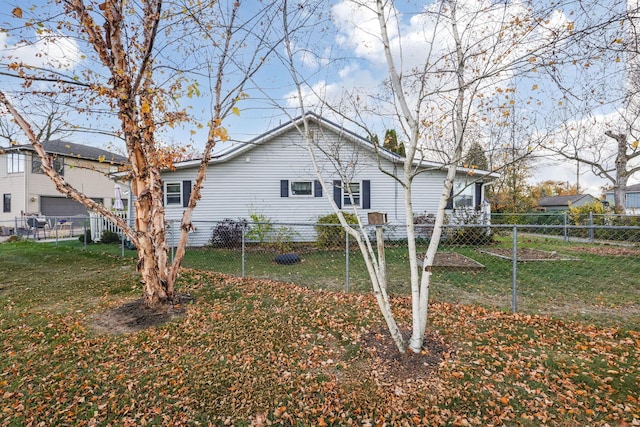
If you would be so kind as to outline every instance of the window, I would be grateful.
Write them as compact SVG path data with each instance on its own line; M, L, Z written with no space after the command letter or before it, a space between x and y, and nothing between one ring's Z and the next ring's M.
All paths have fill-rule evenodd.
M452 193L454 194L453 201L453 205L451 208L457 209L460 208L469 208L473 207L474 195L475 186L468 185L462 182L455 182L454 184Z
M342 208L344 206L359 206L363 209L371 209L371 180L362 180L361 182L343 183L339 180L333 180L333 199L338 208ZM351 192L351 196L354 200L352 205L349 192Z
M313 183L310 181L291 181L291 196L313 196Z
M454 198L454 207L457 208L468 207L472 207L473 205L473 195L462 194Z
M4 194L3 197L3 211L4 213L8 213L11 212L11 194Z
M31 172L35 174L43 174L44 172L42 168L42 160L35 152L32 156L32 167ZM64 158L56 156L53 159L53 166L56 171L62 176L64 176Z
M7 157L8 162L7 165L7 173L23 173L24 171L25 155L18 153L9 153Z
M353 206L351 205L360 206L360 183L345 183L343 189L343 206Z
M323 196L322 187L318 180L310 181L298 181L280 180L280 197L300 196L307 197L313 197L318 198Z
M182 183L167 183L165 189L165 199L166 205L182 205Z

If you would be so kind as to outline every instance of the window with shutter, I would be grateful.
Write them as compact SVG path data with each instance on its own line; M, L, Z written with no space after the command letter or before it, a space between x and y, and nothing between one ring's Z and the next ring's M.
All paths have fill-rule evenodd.
M168 206L182 205L182 183L165 183L165 205Z

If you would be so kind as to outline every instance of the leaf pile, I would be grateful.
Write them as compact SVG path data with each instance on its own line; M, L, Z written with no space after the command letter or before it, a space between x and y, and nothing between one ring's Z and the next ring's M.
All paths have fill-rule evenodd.
M463 305L431 304L430 337L442 347L438 363L411 364L413 375L401 374L399 365L371 343L372 331L382 331L382 323L372 296L322 292L270 281L245 280L228 276L184 270L180 290L194 295L196 302L185 306L185 316L163 325L128 334L101 334L87 325L106 307L115 307L130 300L115 297L106 289L85 297L97 300L91 310L81 309L86 302L71 300L65 310L52 309L66 293L54 292L46 305L16 304L29 298L28 289L15 289L11 296L1 293L0 329L3 335L0 365L1 425L17 425L337 425L639 425L640 336L639 332L597 328L534 316L506 314ZM410 305L408 297L394 300L399 318L408 325ZM113 288L122 288L121 278L130 276L115 266Z

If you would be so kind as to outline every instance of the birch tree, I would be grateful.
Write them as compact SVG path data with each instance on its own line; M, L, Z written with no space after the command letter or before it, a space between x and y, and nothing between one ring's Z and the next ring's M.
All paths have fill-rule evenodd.
M143 0L52 0L47 8L23 9L17 6L13 11L13 27L5 29L9 35L18 39L16 47L32 46L40 56L36 64L25 61L19 56L9 54L2 57L3 75L22 81L22 88L9 95L6 88L0 91L0 101L20 127L42 160L42 168L62 193L117 224L138 249L138 269L147 306L157 308L172 303L176 295L175 284L190 229L192 212L201 196L200 190L211 153L216 144L229 138L223 122L230 114L239 114L237 103L247 96L244 91L247 82L263 65L282 37L274 21L279 4L245 4L241 1ZM56 171L28 117L13 104L12 98L34 96L34 84L52 93L66 93L73 97L75 111L104 119L113 118L115 125L114 136L124 140L130 167L129 177L135 202L135 223L133 227L68 183ZM167 166L161 142L165 129L183 126L192 130L204 125L208 128L199 170L181 224L181 233L173 262L169 261L163 200L163 184L159 172ZM207 97L210 106L202 124L187 106L191 97ZM70 60L54 60L50 49L64 45L68 54L70 44L79 52ZM38 37L29 34L35 27Z
M333 7L349 8L353 11L347 23L352 31L338 36L339 41L351 40L353 51L369 60L382 58L386 68L384 83L368 96L360 87L356 96L348 94L350 103L333 103L313 88L327 88L328 84L307 82L293 59L296 53L289 50L289 65L297 85L296 99L302 112L309 108L310 92L329 111L375 135L364 118L374 121L391 117L393 125L386 128L398 129L399 139L403 142L405 155L401 173L384 172L396 178L403 189L409 261L412 310L412 332L409 342L405 343L393 316L385 290L384 264L376 256L359 223L356 230L350 229L342 218L341 223L358 241L369 270L374 292L392 336L401 351L421 352L427 324L432 268L442 233L446 207L456 173L461 164L469 138L483 132L483 123L494 117L508 117L515 106L533 108L537 103L530 90L520 96L514 82L516 76L537 73L549 64L554 51L570 41L576 32L575 23L559 10L564 5L556 4L552 7L506 2L449 0L437 1L426 5L412 16L410 23L420 29L409 34L403 34L409 24L402 22L402 14L391 1L377 0L373 2L345 1ZM426 160L443 160L446 168L430 243L424 255L424 267L419 267L413 219L413 183ZM412 51L409 46L416 48L416 37L421 41L419 51ZM356 106L350 110L343 109L346 104ZM305 124L302 135L309 135Z

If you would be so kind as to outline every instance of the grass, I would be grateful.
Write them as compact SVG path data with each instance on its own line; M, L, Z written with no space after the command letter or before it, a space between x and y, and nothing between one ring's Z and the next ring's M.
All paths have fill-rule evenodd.
M573 243L564 243L556 238L527 237L519 239L519 247L535 249L561 254L576 261L547 261L517 263L517 310L523 313L545 315L564 320L578 320L600 326L621 326L633 328L640 323L640 264L637 260L638 254L621 255L586 252L580 249L586 247L606 250L611 247ZM436 271L431 289L433 299L451 303L476 304L487 308L505 311L512 311L513 270L512 261L480 252L478 247L466 246L442 246L441 250L458 252L479 262L486 267L480 271ZM251 248L245 252L245 276L295 283L316 290L345 291L347 284L346 264L344 250L332 250L318 251L305 248L301 251L302 263L293 265L278 265L273 260L278 252ZM191 248L187 251L183 263L185 267L236 275L242 275L242 253L240 249ZM410 295L407 252L405 247L389 245L386 251L389 292L398 295ZM350 251L348 280L349 292L368 293L371 287L363 260L357 249L353 247ZM120 257L122 251L119 245L92 244L84 247L77 241L59 242L60 247L80 248L88 252L105 253ZM511 248L511 238L503 237L490 247ZM125 257L135 257L135 251L125 250Z
M0 326L3 356L0 360L0 395L3 401L0 425L244 425L273 423L280 425L418 424L437 425L629 425L640 422L638 391L640 334L636 328L600 327L524 314L513 315L472 305L432 303L429 329L438 333L449 349L434 375L426 378L413 371L409 380L393 375L395 364L371 355L361 336L383 326L372 296L319 291L266 280L246 280L198 270L184 270L178 288L195 296L196 303L187 307L186 317L163 326L125 335L100 335L89 326L92 316L141 294L131 258L30 242L0 244ZM393 300L401 324L409 323L409 299L400 295Z

